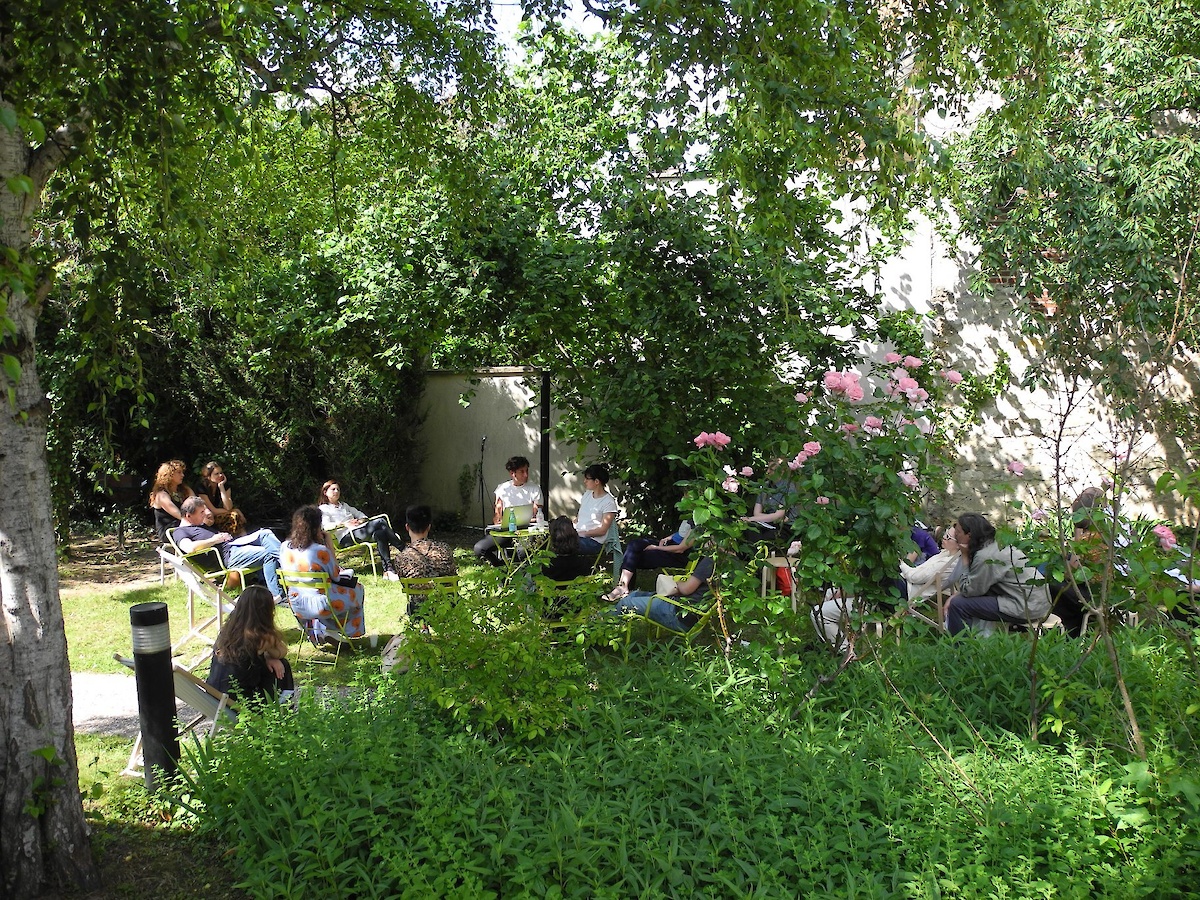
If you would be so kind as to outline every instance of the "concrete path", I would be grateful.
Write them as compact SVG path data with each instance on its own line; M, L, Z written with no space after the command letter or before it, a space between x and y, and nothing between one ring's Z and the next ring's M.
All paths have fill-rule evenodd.
M124 736L133 739L139 731L138 706L135 680L132 674L72 673L75 730L81 732Z

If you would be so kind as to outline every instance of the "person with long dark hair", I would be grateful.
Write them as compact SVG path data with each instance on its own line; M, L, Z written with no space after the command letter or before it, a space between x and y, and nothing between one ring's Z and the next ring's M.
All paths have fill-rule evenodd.
M1029 625L1040 623L1050 612L1049 594L1043 578L1020 550L1012 547L1000 548L995 539L995 528L980 514L968 513L959 516L954 526L954 539L957 543L962 560L962 574L957 591L946 604L946 628L951 635L958 634L973 621L1007 622L1012 624Z
M240 594L236 604L217 637L207 682L218 690L247 700L274 698L281 691L294 691L293 674L286 658L287 644L275 623L275 603L270 591L262 585L252 585Z
M319 621L327 631L340 632L350 639L365 635L364 610L364 590L361 584L339 584L336 580L341 572L335 557L332 540L322 527L321 511L314 505L300 507L293 515L290 535L280 548L280 568L290 571L313 572L322 571L328 573L331 579L327 595L313 588L289 588L287 599L292 611L300 618Z
M221 465L215 461L208 461L201 469L201 478L197 495L203 498L213 513L215 528L220 531L227 531L236 537L245 533L247 520L243 513L234 506L231 488Z
M330 534L336 546L345 547L360 543L375 542L384 570L384 576L390 580L397 580L390 552L390 546L402 552L405 548L404 540L390 527L387 519L381 515L371 517L342 500L340 484L335 478L322 484L318 501L323 528Z

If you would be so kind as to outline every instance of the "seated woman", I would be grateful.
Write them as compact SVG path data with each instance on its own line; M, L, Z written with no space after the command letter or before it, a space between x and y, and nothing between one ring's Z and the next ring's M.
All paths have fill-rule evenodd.
M960 549L956 541L952 525L941 528L941 550L918 565L912 565L904 561L900 561L900 570L905 583L907 597L910 603L934 597L942 587L948 588L957 581L953 574L961 561Z
M293 515L290 535L280 548L280 569L287 571L313 572L322 571L331 576L328 597L311 588L289 588L287 598L292 611L300 618L318 620L326 630L340 632L349 638L360 638L365 634L364 615L364 590L361 584L350 586L334 582L341 571L336 562L331 538L322 528L321 513L315 505L300 507Z
M1089 514L1081 511L1097 509L1107 515L1102 509L1103 491L1096 487L1084 488L1072 504L1075 550L1067 558L1066 563L1073 573L1063 581L1051 581L1052 612L1059 618L1066 633L1073 637L1080 637L1086 615L1093 605L1090 584L1078 572L1085 564L1090 571L1101 572L1109 555L1108 546Z
M213 514L215 530L228 532L236 537L246 533L246 519L243 513L234 506L229 484L221 466L216 461L209 461L202 467L200 487L196 494L204 499Z
M570 519L564 515L553 519L549 524L549 542L552 555L549 561L543 566L541 574L556 582L565 582L590 575L593 571L596 559L595 552L584 552L583 542Z
M606 597L610 600L616 600L628 594L639 568L677 567L684 565L689 556L696 536L690 521L684 521L676 533L656 541L652 538L637 538L630 541L624 553L618 585Z
M405 547L403 540L391 528L383 516L368 517L365 513L341 501L340 484L335 480L328 480L322 486L318 500L323 527L332 537L337 547L345 547L372 541L376 543L386 579L394 580L398 578L394 570L390 552L390 546L402 552Z
M183 461L175 459L159 465L149 496L149 505L154 512L155 528L160 541L166 543L166 530L180 526L182 518L181 508L183 501L194 495L192 490L183 484L185 465Z
M645 616L656 623L675 632L688 632L697 622L695 615L684 610L648 591L635 591L622 596L608 612L612 614L634 613ZM713 574L714 560L706 555L700 559L692 573L683 581L678 583L678 595L687 598L688 606L704 606L704 599L708 592L708 584Z
M579 553L591 553L594 557L599 554L610 528L618 513L617 503L607 488L609 474L607 466L600 464L592 464L583 471L585 490L580 500L579 510L574 527L578 537Z
M265 586L255 584L243 591L216 639L207 683L225 693L247 700L274 699L279 691L294 691L292 671L286 658L287 644L274 622L275 608L274 598Z
M1015 548L1002 548L995 542L995 528L981 515L968 513L960 516L954 527L954 539L959 545L963 571L957 590L946 605L946 628L951 635L958 634L974 620L1000 622L1024 625L1040 623L1050 612L1049 593L1040 573L1030 565L1022 552Z

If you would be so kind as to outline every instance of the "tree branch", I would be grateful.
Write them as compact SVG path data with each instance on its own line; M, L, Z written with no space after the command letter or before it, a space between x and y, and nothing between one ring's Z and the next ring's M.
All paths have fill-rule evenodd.
M50 177L63 163L66 159L86 141L91 131L91 116L89 111L85 109L79 119L65 124L54 132L32 153L27 174L34 183L34 197L40 195Z

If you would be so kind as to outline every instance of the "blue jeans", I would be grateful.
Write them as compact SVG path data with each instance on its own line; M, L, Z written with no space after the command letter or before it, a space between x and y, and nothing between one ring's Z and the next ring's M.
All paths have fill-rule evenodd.
M966 628L972 620L1003 622L1014 624L1027 624L1026 618L1009 616L999 610L998 599L992 596L965 597L961 595L956 595L951 598L946 607L946 622L947 630L950 635L956 635Z
M254 567L261 565L263 578L272 595L277 598L283 595L278 577L280 546L280 540L268 529L261 529L256 535L254 544L226 545L226 552L223 558L228 568Z
M688 632L688 627L678 618L678 608L647 591L635 591L620 599L608 612L619 615L628 612L646 615L649 608L648 619L675 632Z
M579 545L578 554L582 555L595 554L599 554L603 546L601 542L593 537L581 536L579 539Z

